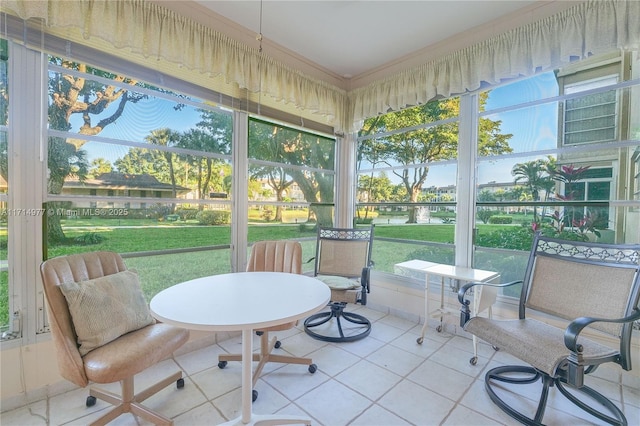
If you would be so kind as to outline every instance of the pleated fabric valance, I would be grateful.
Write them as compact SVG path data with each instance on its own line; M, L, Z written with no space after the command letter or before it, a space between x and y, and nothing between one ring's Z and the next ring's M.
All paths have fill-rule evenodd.
M486 83L491 84L552 69L575 60L615 49L638 49L640 41L640 1L614 1L602 0L582 3L550 17L507 32L413 68L349 92L350 108L353 115L353 130L358 129L362 120L390 111L424 103L439 97L444 97L476 90Z
M348 93L330 84L310 77L216 31L177 14L159 5L141 0L80 0L70 1L48 0L2 0L2 8L23 19L40 18L48 29L70 28L86 40L97 38L117 48L125 49L146 58L162 59L211 76L252 92L258 92L284 104L321 115L338 130L357 131L362 120L380 114L427 102L433 99L477 90L484 84L491 84L552 69L575 60L614 49L638 49L640 41L640 1L623 1L605 0L583 2L555 15L504 33L353 90Z
M124 49L151 59L160 59L215 77L222 76L225 82L254 93L260 91L262 96L270 96L276 101L324 116L333 125L344 117L344 108L347 103L346 92L332 85L305 75L281 63L258 51L234 40L221 33L182 16L159 5L141 0L78 0L70 1L48 0L1 0L2 7L23 19L41 19L46 27L54 34L56 29L69 28L78 30L63 33L68 37L78 33L78 38L102 40L119 49Z

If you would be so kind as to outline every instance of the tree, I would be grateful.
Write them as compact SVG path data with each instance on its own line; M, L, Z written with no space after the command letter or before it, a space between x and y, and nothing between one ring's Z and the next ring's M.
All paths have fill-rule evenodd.
M168 128L162 128L160 129L152 130L150 134L144 139L152 144L167 147L175 146L179 138L179 133ZM163 150L162 154L165 158L168 165L170 182L172 187L172 196L175 200L177 196L176 179L173 158L173 152ZM175 213L175 203L171 203L171 213Z
M284 193L284 189L294 182L298 185L307 202L311 203L318 223L322 225L332 225L333 220L329 206L333 203L334 187L334 175L323 171L334 171L335 146L332 140L294 129L277 126L266 126L258 122L254 122L251 128L249 141L250 145L250 157L274 163L285 164L285 169L280 166L267 164L252 168L252 176L272 176L267 180L276 193L282 188L281 197ZM314 204L322 205L314 208ZM294 166L289 169L286 165Z
M395 169L391 172L401 180L407 195L406 201L413 203L417 202L429 173L429 165L434 162L457 158L458 140L458 123L453 119L459 115L459 98L448 99L433 101L419 106L374 117L365 121L359 136L380 134L384 136L367 139L361 143L359 156L373 164L382 163L388 166L406 166L399 171ZM479 125L478 152L482 156L512 152L507 142L513 135L500 133L501 122L482 118ZM415 207L410 207L408 223L417 223ZM488 94L484 93L480 95L480 109L483 110ZM433 126L424 126L439 121L446 121ZM412 130L400 131L407 128Z
M517 184L522 182L526 189L527 187L528 194L534 202L539 200L539 194L540 184L546 171L544 167L543 160L535 160L523 163L519 163L513 166L511 173L515 178L513 182ZM534 205L533 214L533 218L534 222L537 222L537 207Z
M393 186L391 181L385 173L380 173L378 177L363 175L360 176L358 180L358 201L363 202L377 202L391 199L393 192ZM365 211L365 219L368 217L369 207Z
M54 130L71 131L72 116L80 115L83 121L77 133L81 135L97 135L121 116L127 104L137 102L146 96L133 93L117 84L108 84L94 80L89 80L75 74L55 73L49 80L49 95L51 99L48 112L50 128ZM49 137L48 160L49 175L48 190L50 194L60 194L66 177L75 173L80 180L84 179L88 171L85 152L81 149L87 140L75 138L70 134L68 138ZM63 68L95 75L111 81L134 87L137 82L124 76L110 73L52 56L50 62ZM50 242L61 242L66 239L60 223L60 215L47 216L47 233ZM115 109L109 108L112 104L116 105ZM99 117L97 124L92 120ZM50 203L54 208L56 203Z
M178 139L177 146L183 148L202 152L229 155L231 151L233 124L231 115L218 111L200 109L201 121L196 124L197 129L192 129L181 135ZM224 161L210 156L201 156L183 155L186 161L195 172L195 177L199 199L206 199L212 190L219 192L229 192L225 187L225 170L229 168L228 164ZM204 205L200 204L198 209L203 210Z
M287 163L307 167L306 169L296 168L289 170L290 174L305 196L305 200L311 203L318 225L327 226L333 225L332 206L334 199L334 175L320 170L334 170L335 160L335 144L329 140L316 135L300 132L294 137L288 138L284 148L284 156ZM314 207L313 203L320 204Z
M88 175L95 178L100 175L105 173L109 173L113 171L113 167L111 163L107 160L103 158L97 158L92 160L89 168Z
M204 157L188 155L185 155L185 161L190 165L190 169L194 170L197 188L198 199L205 199L211 191L212 187L212 178L214 174L215 164L220 161L208 156ZM206 148L213 144L213 140L207 132L199 129L191 129L179 137L178 146L189 149L203 151L210 151ZM200 204L198 209L202 210L205 206Z
M164 154L156 150L152 150L141 148L130 148L127 154L115 161L114 165L119 173L136 174L140 175L145 174L152 175L162 182L169 182L169 176L168 165Z
M290 131L275 125L271 126L257 121L250 122L249 143L250 157L265 160L270 162L281 163L285 161L283 150L287 143L286 139ZM282 202L287 191L292 185L294 181L285 170L284 167L265 165L250 165L250 175L252 179L259 180L265 180L268 185L275 193L277 202ZM276 210L274 220L278 222L282 221L282 205L276 205Z
M50 194L57 194L61 193L64 181L67 176L77 176L82 182L88 174L88 164L85 151L77 148L72 144L65 142L64 138L50 137L48 153L49 175L47 189ZM60 223L60 216L56 215L46 215L47 220L48 242L64 242L66 239ZM61 206L57 201L48 205L57 208Z
M546 159L539 159L515 164L512 169L511 173L515 178L513 182L517 184L521 182L528 192L532 201L536 202L540 200L540 191L544 191L546 201L554 185L553 181L550 175L550 170L553 166L555 161L551 156ZM537 206L533 207L533 220L537 223Z

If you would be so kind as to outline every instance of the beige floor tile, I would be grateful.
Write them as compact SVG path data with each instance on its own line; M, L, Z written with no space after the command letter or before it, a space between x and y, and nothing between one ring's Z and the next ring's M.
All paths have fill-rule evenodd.
M501 365L522 363L512 356L480 342L478 365L469 364L474 349L470 339L429 328L421 345L416 342L423 326L365 307L354 309L373 321L371 336L354 342L330 343L313 339L304 332L302 325L276 333L283 346L273 352L311 357L319 369L312 375L306 365L268 363L256 385L258 396L252 411L258 414L287 414L310 418L315 426L494 425L514 425L516 421L500 410L490 399L484 388L484 377L487 370ZM147 400L144 405L174 419L176 426L214 425L239 417L241 407L241 362L229 362L224 370L217 367L219 353L241 353L241 339L238 334L226 340L164 361L137 376L135 382L137 391L181 368L185 375L185 387L179 390L174 386L169 386ZM89 408L85 406L88 389L75 389L0 414L2 426L85 425L108 411L112 406L102 401ZM630 424L640 424L640 378L617 367L603 366L587 382L609 397L624 410ZM597 425L603 424L569 402L555 388L550 391L548 407L543 420L549 426L570 424ZM541 384L523 386L501 384L503 398L518 409L534 412ZM128 413L117 418L110 426L145 426L149 424ZM119 383L99 386L119 394ZM259 350L259 336L253 336L254 350Z

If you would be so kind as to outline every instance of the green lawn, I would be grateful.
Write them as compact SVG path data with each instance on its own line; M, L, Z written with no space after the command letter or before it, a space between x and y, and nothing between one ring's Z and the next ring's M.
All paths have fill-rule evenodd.
M48 257L90 251L109 250L124 254L129 253L222 245L230 245L230 226L204 226L182 222L160 222L143 219L103 220L88 219L72 219L64 222L66 236L70 238L84 237L85 242L93 235L99 236L101 241L95 244L74 243L66 245L48 246ZM230 250L217 250L127 258L127 265L139 271L146 296L150 298L162 289L181 281L201 276L230 271ZM303 239L303 262L314 256L316 231L311 224L268 224L249 225L248 238L250 242L269 239ZM454 239L454 224L406 225L385 225L376 225L375 234L377 238L389 238L452 244ZM434 255L421 245L380 241L374 245L374 258L376 270L393 271L393 264L410 259ZM0 272L0 325L8 323L8 272ZM5 260L7 239L6 228L0 228L0 242ZM479 225L479 232L483 233L502 228L509 225ZM313 270L313 262L304 264L305 271ZM442 256L450 256L452 252Z

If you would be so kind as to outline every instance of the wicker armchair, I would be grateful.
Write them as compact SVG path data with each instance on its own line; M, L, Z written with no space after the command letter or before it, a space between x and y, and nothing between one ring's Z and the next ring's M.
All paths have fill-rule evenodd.
M500 287L522 282L518 319L502 320L470 316L469 302L465 293L475 285L493 285L474 283L464 285L457 296L461 304L461 326L468 332L523 361L526 365L499 366L488 371L485 376L485 387L492 401L502 410L523 424L532 425L542 424L550 387L555 386L562 395L596 418L611 424L627 425L627 421L622 411L604 395L585 384L585 377L603 363L615 363L625 370L631 370L630 342L633 323L640 318L638 306L640 294L640 245L613 245L552 239L536 234L523 281L494 285ZM535 413L523 413L507 403L502 396L505 388L517 392L517 385L534 383L539 380L543 383ZM532 318L535 311L544 322Z

